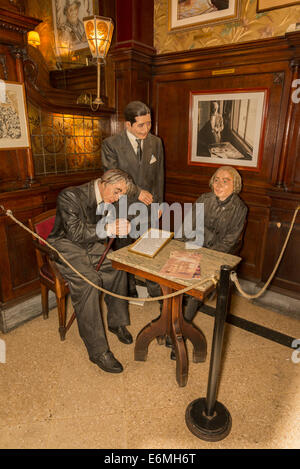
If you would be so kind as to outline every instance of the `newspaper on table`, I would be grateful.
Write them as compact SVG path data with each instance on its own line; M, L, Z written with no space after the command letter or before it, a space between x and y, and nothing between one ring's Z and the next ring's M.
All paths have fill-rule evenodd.
M159 273L178 278L187 279L194 279L201 278L201 270L200 266L201 254L197 253L177 251L172 251L170 257L162 268Z

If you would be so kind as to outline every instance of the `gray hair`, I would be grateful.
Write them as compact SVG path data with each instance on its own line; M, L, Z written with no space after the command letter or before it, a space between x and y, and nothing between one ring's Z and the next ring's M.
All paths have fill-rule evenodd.
M234 167L230 166L220 166L215 172L211 178L209 182L209 186L213 191L213 185L215 178L217 174L220 170L229 172L233 179L233 192L237 193L237 194L241 191L242 187L242 180L240 175L236 169Z
M104 172L100 178L101 183L108 184L115 184L120 181L125 181L127 188L127 192L125 192L129 195L133 194L135 191L135 185L133 179L129 174L122 170L115 168L114 169L106 170L108 171Z

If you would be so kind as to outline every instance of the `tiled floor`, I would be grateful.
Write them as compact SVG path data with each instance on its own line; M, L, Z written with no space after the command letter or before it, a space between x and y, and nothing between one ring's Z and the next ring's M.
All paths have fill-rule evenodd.
M124 366L124 372L119 375L106 374L89 361L75 324L68 333L66 341L61 343L57 330L56 310L52 310L47 321L39 317L0 337L6 344L6 363L0 363L0 448L82 448L137 449L149 448L164 449L239 448L300 448L300 364L292 361L293 350L227 324L225 334L223 361L218 398L230 411L232 418L232 430L226 438L216 443L209 443L195 437L188 429L185 422L185 411L190 401L206 395L209 359L203 364L190 362L188 384L183 388L178 387L175 377L175 363L169 359L170 350L154 341L150 344L147 362L134 362L133 357L133 345L128 346L121 344L113 334L108 333L111 349ZM239 296L234 296L231 313L262 324L294 337L300 338L300 321L253 305ZM145 307L131 306L131 331L134 337L143 326L157 316L157 303L147 303ZM210 354L214 318L198 313L195 322L206 335ZM193 348L188 344L189 356Z

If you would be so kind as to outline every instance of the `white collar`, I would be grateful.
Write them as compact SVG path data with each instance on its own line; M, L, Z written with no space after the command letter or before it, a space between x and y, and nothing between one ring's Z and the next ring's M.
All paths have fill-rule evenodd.
M126 130L127 136L129 140L132 145L135 152L137 152L137 147L138 145L136 140L138 138L130 132L131 131ZM143 139L141 139L141 148L143 148Z

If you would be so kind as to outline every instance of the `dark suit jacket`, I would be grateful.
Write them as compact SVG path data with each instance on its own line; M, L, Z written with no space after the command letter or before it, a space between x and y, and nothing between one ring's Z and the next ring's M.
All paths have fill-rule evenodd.
M98 238L96 231L97 221L102 217L96 215L96 199L94 185L94 181L79 186L66 188L60 193L57 200L57 209L54 227L48 238L48 242L54 246L70 263L77 270L92 282L120 295L125 296L127 292L127 276L124 272L113 269L110 261L106 257L98 273L95 269L105 249L104 240ZM99 354L109 349L102 320L99 301L99 291L88 284L65 263L59 261L59 269L69 284L72 302L76 315L80 334L87 348L90 357L95 357ZM108 327L114 328L129 324L128 301L105 294L105 300L107 307L107 315Z
M105 171L114 168L118 168L126 172L131 175L137 187L137 197L142 189L151 193L153 197L153 202L157 202L161 203L163 201L164 183L164 158L162 142L160 138L149 133L143 143L142 161L139 163L138 159L128 138L126 131L121 133L107 138L103 141L101 151L103 167Z
M57 201L57 208L55 222L53 229L48 238L48 242L52 243L59 239L66 238L73 243L83 248L88 247L96 243L100 243L104 241L99 239L96 233L96 223L102 217L96 216L96 211L97 205L93 180L80 186L65 188L59 195ZM103 252L105 248L103 243Z
M203 247L226 253L235 253L238 245L240 235L244 228L247 212L247 207L238 195L234 193L223 202L218 199L213 192L202 194L196 201L193 206L192 219L192 226L194 231L196 226L196 217L195 205L200 203L204 203L204 242ZM192 241L183 236L183 241Z

